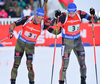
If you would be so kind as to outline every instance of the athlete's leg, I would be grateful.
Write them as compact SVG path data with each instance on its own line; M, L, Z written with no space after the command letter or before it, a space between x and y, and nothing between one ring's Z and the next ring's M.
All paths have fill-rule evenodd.
M17 75L17 71L21 61L24 51L23 47L22 49L23 43L18 40L16 44L14 56L14 63L11 73L11 84L16 84L13 82L15 82Z
M33 65L32 65L34 54L34 46L36 45L32 44L27 44L27 46L25 48L27 60L26 63L28 71L28 76L30 84L33 84L34 82L34 74L35 76L33 69Z
M62 65L60 71L60 75L59 84L64 84L64 80L66 77L66 71L68 67L70 54L72 49L73 49L74 45L73 44L73 40L68 40L64 39L66 40L63 39L63 44L61 49L62 61Z
M84 83L80 83L83 84L87 84L85 82L86 74L86 70L85 57L85 52L82 42L80 41L76 47L75 46L74 51L78 59L78 60L80 67L81 78L82 82L84 78Z
M69 62L70 52L65 54L64 50L65 52L65 46L63 44L62 48L62 52L61 50L62 54L62 65L60 71L60 81L64 81L64 80L66 77L66 72Z

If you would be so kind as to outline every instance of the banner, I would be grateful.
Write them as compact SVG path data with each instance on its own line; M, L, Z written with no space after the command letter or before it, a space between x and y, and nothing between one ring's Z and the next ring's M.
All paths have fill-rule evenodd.
M92 24L87 23L83 23L80 25L81 31L81 35L83 44L87 46L93 45L93 37ZM96 24L94 24L94 31L95 41L95 45L100 45L100 39L99 35L100 27L100 23Z
M80 25L81 31L81 35L82 41L84 46L89 46L93 45L93 35L92 28L92 24L87 23L83 23ZM55 40L55 35L50 33L46 30L44 30L40 36L38 38L35 46L54 46ZM7 39L1 42L0 41L0 46L15 46L16 44L17 39L20 31L21 31L22 27L23 26L17 26L19 27L15 27L14 32L13 30L14 35L12 39ZM95 45L100 45L100 36L99 38L100 34L99 36L100 27L100 23L96 24L94 24L94 29L95 41ZM7 37L9 29L9 25L0 25L0 40L1 40ZM60 34L58 35L57 36L57 46L61 46L62 44L62 35Z

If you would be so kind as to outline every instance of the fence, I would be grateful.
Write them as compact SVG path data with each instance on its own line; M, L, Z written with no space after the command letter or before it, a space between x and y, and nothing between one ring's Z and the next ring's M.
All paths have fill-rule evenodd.
M21 18L0 18L0 25L5 25L10 24L19 19Z

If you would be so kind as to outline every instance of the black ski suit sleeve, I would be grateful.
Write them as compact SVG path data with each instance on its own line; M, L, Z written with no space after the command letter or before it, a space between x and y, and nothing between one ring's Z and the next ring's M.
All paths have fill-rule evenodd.
M90 15L87 13L83 11L79 10L78 11L79 14L81 19L85 18L86 19L91 23L92 22L92 18L91 15ZM97 23L97 18L95 14L93 17L95 23Z
M17 26L22 25L26 22L29 17L30 16L25 16L27 17L24 17L16 21L15 22L16 27Z
M61 33L61 27L58 28L58 30L56 30L52 26L57 25L57 18L56 17L54 17L51 19L51 22L49 23L49 27L47 28L47 25L45 25L45 28L47 28L49 32L54 34L60 34ZM61 13L61 15L59 16L59 19L58 22L60 22L61 24L64 24L65 21L66 20L66 13L65 12ZM46 23L45 23L46 24ZM62 25L61 26L62 26Z
M62 15L59 16L59 18L53 17L51 20L50 26L54 26L57 25L57 19L59 24L60 23L63 24L65 22L66 18L66 13L64 12L60 14ZM61 29L62 25L58 28L58 30L53 29L55 28L50 27L50 29L48 31L51 33L56 34L60 34L61 33Z
M53 17L53 19L48 22L49 21L44 22L44 30L46 30L50 32L51 33L56 34L60 34L61 32L61 28L60 28L57 30L56 30L52 27L56 24L57 24L56 18L55 20Z

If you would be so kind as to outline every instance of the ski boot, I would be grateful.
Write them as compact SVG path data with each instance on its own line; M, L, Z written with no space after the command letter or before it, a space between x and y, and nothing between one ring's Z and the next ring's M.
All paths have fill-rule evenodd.
M11 84L15 84L15 79L11 79Z
M81 84L86 84L86 77L81 77Z
M64 84L64 81L61 81L60 79L59 84Z

